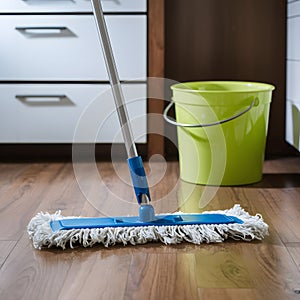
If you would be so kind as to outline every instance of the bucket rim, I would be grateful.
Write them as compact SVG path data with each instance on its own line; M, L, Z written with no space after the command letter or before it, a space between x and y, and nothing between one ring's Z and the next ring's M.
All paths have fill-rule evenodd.
M227 93L225 94L234 93L254 93L268 91L273 91L275 88L275 86L271 84L267 83L258 82L250 81L188 81L190 82L185 82L173 84L170 88L174 90L185 92L206 94L211 93L209 94L216 93L216 94L223 93L221 94ZM226 90L227 89L215 90L211 89L207 90L196 89L191 87L191 85L197 85L197 84L201 85L216 84L229 86L236 85L240 85L244 87L244 89ZM249 87L249 89L245 89L245 87Z

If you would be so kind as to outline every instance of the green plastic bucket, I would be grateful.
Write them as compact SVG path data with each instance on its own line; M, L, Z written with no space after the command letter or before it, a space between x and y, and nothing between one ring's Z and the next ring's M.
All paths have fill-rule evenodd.
M164 112L164 119L177 127L180 174L181 179L191 183L209 185L241 185L254 183L262 180L262 170L268 125L269 111L274 86L264 83L225 81L206 81L204 82L191 82L175 84L171 86L173 93L172 101L166 108ZM170 109L175 104L176 121L168 115Z

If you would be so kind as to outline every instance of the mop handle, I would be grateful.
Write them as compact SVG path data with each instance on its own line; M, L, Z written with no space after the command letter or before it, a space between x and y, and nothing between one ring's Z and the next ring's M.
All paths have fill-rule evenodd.
M92 0L93 9L98 32L102 48L111 86L117 112L120 124L128 158L134 157L138 156L137 150L134 141L132 131L130 124L128 120L128 113L125 104L124 96L122 90L116 66L115 60L113 54L111 45L108 34L107 27L105 22L102 8L100 0Z
M141 157L138 155L135 143L134 142L131 126L129 120L124 98L118 74L106 25L100 0L92 0L92 5L98 33L104 55L107 70L111 86L117 112L128 157L128 164L137 200L139 204L147 204L151 201L149 189L145 171ZM148 216L144 217L144 215L148 214L149 209L145 209L146 213L139 214L143 214L142 219L144 220L148 219ZM150 219L154 217L154 209L149 218ZM147 205L151 207L153 206Z

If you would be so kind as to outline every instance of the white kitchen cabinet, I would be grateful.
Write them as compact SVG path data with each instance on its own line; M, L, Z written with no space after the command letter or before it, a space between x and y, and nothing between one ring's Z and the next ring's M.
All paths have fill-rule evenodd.
M47 143L100 142L122 142L122 138L110 86L105 84L0 84L1 105L5 108L0 110L0 139L4 142L20 142ZM123 84L123 89L126 100L129 116L133 121L133 131L135 139L139 142L146 142L146 137L144 134L146 130L146 84Z
M288 6L287 10L288 14L287 19L287 80L286 84L287 88L286 101L286 141L292 145L300 151L300 84L299 86L300 78L300 38L299 40L300 32L300 1L294 1L292 2L288 2L287 6Z
M77 80L109 80L96 30L94 19L92 15L40 16L1 16L0 21L0 40L2 41L0 49L0 80ZM131 80L136 79L145 80L146 70L146 16L106 16L108 28L119 73L121 80Z
M115 110L101 48L89 1L83 0L66 1L62 0L0 0L0 37L1 41L0 56L0 143L70 143L74 142L87 143L118 143L123 141L120 131L120 127ZM103 6L106 13L105 17L120 77L124 91L130 117L132 121L135 142L146 143L147 122L146 118L147 110L147 24L146 1L122 0L115 1L103 0Z
M63 13L78 12L76 13L85 12L92 12L91 4L91 0L0 0L0 12L5 13ZM146 0L102 0L103 12L146 12L147 5Z

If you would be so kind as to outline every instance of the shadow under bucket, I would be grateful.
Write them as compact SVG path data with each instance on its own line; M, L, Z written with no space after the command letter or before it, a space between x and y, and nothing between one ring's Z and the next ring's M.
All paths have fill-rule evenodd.
M242 185L261 181L268 124L269 112L272 94L275 87L269 84L250 82L216 81L205 82L191 82L172 85L173 96L172 101L166 108L164 114L165 120L177 127L180 173L181 179L191 183L209 185ZM170 118L168 114L170 109L175 104L176 121Z

